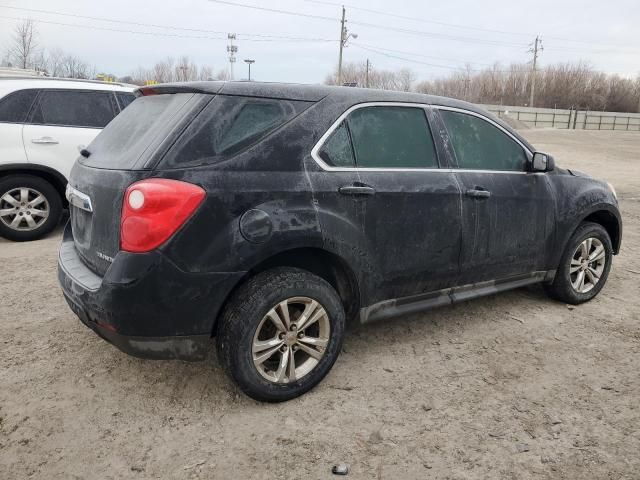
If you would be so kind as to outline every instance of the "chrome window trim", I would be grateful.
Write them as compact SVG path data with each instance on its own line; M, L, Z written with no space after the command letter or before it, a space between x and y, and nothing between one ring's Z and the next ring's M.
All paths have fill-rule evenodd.
M405 107L418 108L424 110L431 105L421 103L399 102L366 102L358 104L352 106L344 112L338 118L320 138L311 151L311 155L314 160L323 170L328 171L355 172L401 172L424 171L439 171L439 167L425 168L388 168L382 167L378 168L366 167L361 168L355 167L337 167L329 165L320 158L319 153L326 141L339 126L349 114L356 110L363 108L380 106ZM431 128L427 118L427 125Z
M93 212L92 203L90 197L86 194L85 194L74 188L68 183L65 192L65 196L71 205L75 206L88 212Z
M320 158L319 153L326 141L345 119L349 114L358 109L362 108L380 106L393 106L419 108L424 110L430 108L454 111L475 116L480 118L496 127L522 147L526 154L533 155L526 145L525 145L508 131L494 121L484 115L468 110L456 107L418 103L404 102L365 102L352 106L342 113L338 118L320 138L311 150L311 155L314 161L319 165L322 170L330 172L418 172L467 173L471 172L476 173L532 174L543 173L541 172L534 172L510 170L503 171L499 170L462 169L450 168L387 168L383 167L377 168L366 167L362 168L356 167L337 167L329 165Z

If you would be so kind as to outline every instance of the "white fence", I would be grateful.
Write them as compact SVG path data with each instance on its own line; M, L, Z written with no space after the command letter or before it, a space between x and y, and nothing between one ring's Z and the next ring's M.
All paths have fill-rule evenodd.
M601 112L588 110L535 108L514 106L492 105L482 105L482 107L498 116L507 120L512 119L534 128L548 128L571 129L602 130L640 131L640 113Z

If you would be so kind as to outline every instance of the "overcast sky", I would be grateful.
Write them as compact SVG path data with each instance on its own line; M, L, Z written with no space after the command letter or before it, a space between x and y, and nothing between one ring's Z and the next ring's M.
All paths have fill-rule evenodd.
M140 66L148 66L165 57L187 55L197 63L212 65L215 71L228 67L226 33L237 32L238 58L235 78L246 78L245 58L255 59L251 74L257 80L320 83L337 64L339 31L340 3L333 1L285 0L229 0L224 2L196 0L142 2L129 0L89 1L57 0L0 0L0 54L6 51L15 25L24 17L37 21L40 45L48 49L58 47L96 65L97 69L123 76ZM601 71L636 77L640 72L640 0L537 0L524 2L512 0L459 0L437 1L415 0L347 0L346 7L349 30L359 36L345 51L345 61L363 61L368 57L375 67L388 69L411 68L419 79L430 79L445 75L471 61L474 69L495 63L526 62L532 57L527 48L538 33L542 35L544 48L540 64L584 60ZM310 16L297 16L231 5L232 3L293 12ZM108 22L103 18L138 24Z

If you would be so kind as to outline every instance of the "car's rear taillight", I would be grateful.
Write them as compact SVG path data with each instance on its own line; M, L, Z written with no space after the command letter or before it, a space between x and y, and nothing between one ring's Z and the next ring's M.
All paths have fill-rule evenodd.
M194 212L205 198L205 191L197 185L175 180L153 178L131 184L125 193L122 212L120 235L120 244L121 250L132 252L146 252L158 247L174 234Z

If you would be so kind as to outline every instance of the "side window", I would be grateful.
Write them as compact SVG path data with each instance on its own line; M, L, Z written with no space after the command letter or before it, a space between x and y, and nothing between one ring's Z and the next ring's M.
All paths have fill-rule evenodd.
M191 166L217 162L228 158L260 141L274 130L293 118L309 106L310 102L287 100L265 99L263 98L217 95L199 114L164 158L163 162L166 167Z
M0 100L0 122L17 123L24 123L27 115L37 94L37 90L33 89L27 89L14 92L9 94Z
M136 96L132 93L126 92L116 92L116 96L120 107L120 110L122 110L135 100Z
M424 110L422 108L390 106L373 106L358 109L351 113L347 120L353 143L356 165L362 168L437 168L438 164L434 144Z
M69 126L95 128L102 128L114 118L115 113L110 92L94 92L67 90L46 90L41 93L31 119L31 123L50 125Z
M472 169L511 171L525 171L527 158L523 149L520 145L502 131L488 122L476 116L442 109L440 113L446 126L458 163L459 168Z
M340 167L355 167L352 145L346 125L343 121L339 127L335 130L324 144L319 153L319 155L324 162L331 166Z

